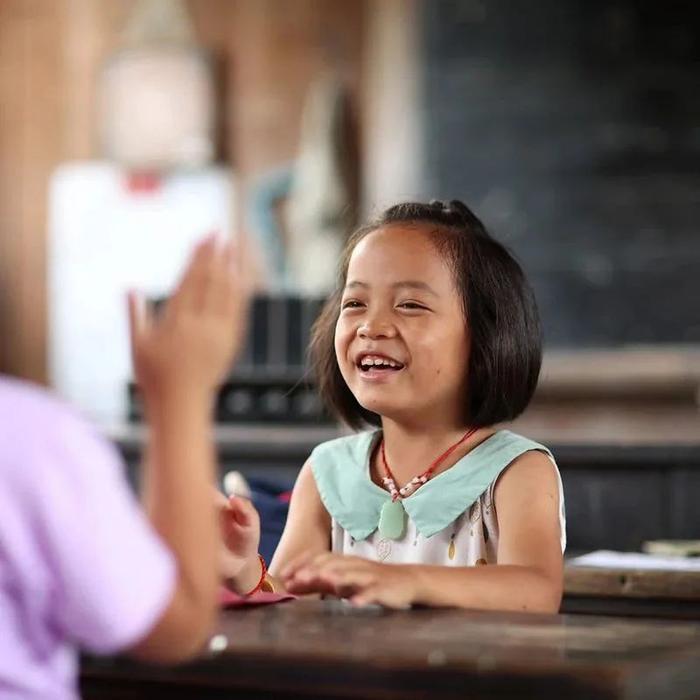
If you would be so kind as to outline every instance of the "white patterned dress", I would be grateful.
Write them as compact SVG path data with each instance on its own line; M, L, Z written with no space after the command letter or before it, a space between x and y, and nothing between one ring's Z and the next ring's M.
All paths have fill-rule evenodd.
M398 539L383 538L377 529L381 508L391 496L371 480L369 466L371 456L381 431L366 432L323 443L311 455L312 468L321 498L332 519L332 551L390 563L416 563L432 565L469 566L497 563L499 528L493 492L499 476L514 459L530 450L542 451L549 457L556 471L559 487L559 514L562 552L566 544L564 499L561 479L553 457L547 448L507 430L501 430L492 435L462 458L449 469L434 477L402 502L407 513L403 536Z

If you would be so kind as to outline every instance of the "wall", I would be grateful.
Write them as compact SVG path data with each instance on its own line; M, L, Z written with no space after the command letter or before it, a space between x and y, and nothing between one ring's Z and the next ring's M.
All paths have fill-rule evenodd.
M97 133L93 117L95 86L101 62L117 42L119 27L132 4L132 0L1 0L0 5L0 339L0 371L46 382L45 220L48 177L57 163L67 160L92 158L98 154ZM222 157L234 167L238 184L237 198L243 203L249 184L269 167L290 160L295 155L303 100L311 79L330 64L345 76L359 104L361 60L366 3L340 0L189 0L188 6L202 44L214 52L223 101L221 131Z
M463 197L520 257L536 288L549 346L570 347L648 343L699 343L700 319L697 302L700 297L700 103L698 85L700 62L700 16L690 3L586 2L582 0L543 0L537 3L507 0L424 0L425 99L431 113L425 131L428 189L442 197Z
M420 4L414 0L382 0L371 4L368 14L366 49L364 53L364 100L363 199L365 216L371 216L400 200L414 200L421 197L425 190L423 162L425 158L423 136L427 114L422 83L422 62L419 19Z
M37 1L6 0L0 4L0 360L3 370L43 380L45 369L45 302L44 227L46 211L45 191L47 174L60 155L60 103L62 86L60 42L56 33L62 18L60 4Z

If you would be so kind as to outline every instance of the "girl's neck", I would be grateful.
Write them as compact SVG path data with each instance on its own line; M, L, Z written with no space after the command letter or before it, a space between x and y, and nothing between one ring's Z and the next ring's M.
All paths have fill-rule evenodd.
M469 425L458 423L453 425L427 424L418 427L383 418L382 423L383 436L387 461L397 481L402 485L428 468L439 455L462 438L469 429ZM453 451L438 468L435 473L441 473L453 465L473 448L495 432L494 428L486 427L477 430ZM376 473L383 477L382 464L377 460Z

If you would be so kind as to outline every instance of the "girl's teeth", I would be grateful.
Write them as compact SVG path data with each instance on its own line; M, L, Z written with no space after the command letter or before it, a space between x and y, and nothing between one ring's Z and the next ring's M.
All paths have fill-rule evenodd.
M375 366L382 367L398 368L400 365L392 360L383 358L378 358L366 357L361 362L362 367L371 367Z

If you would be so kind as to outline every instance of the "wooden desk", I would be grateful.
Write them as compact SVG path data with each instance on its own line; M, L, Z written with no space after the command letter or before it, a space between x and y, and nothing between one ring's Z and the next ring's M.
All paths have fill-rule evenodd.
M694 620L700 620L700 572L658 571L597 568L567 565L565 569L565 594L561 612L574 613L603 614Z
M152 669L123 660L84 660L81 691L85 700L116 700L122 698L227 698L322 698L329 700L344 698L538 698L651 700L700 697L700 624L594 617L462 612L451 610L416 610L401 612L374 610L353 611L339 603L305 601L224 613L218 631L227 638L228 648L203 656L199 661L177 669Z

